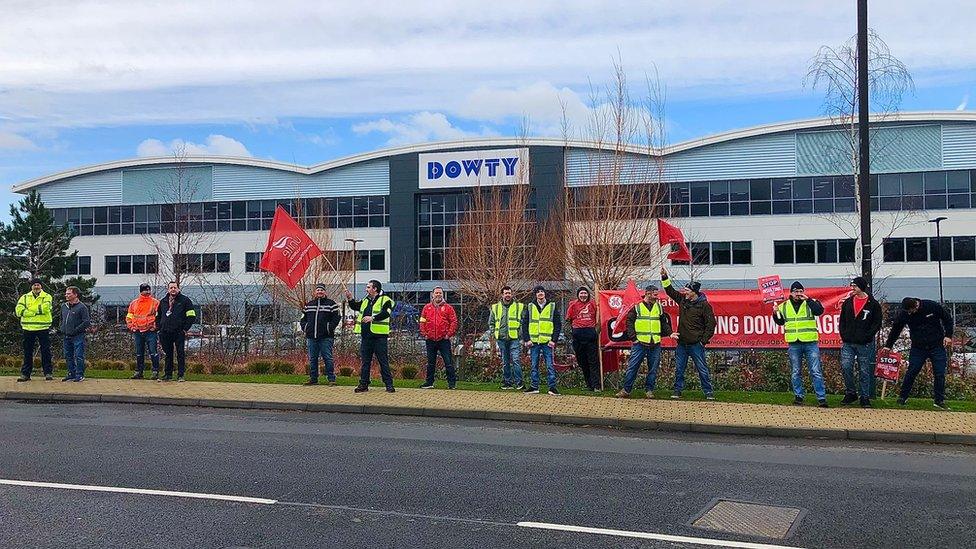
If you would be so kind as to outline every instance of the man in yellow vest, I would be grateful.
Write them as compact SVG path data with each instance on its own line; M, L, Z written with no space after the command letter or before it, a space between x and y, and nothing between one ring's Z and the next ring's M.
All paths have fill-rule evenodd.
M819 338L816 318L825 312L822 304L806 295L804 287L798 280L791 285L789 300L774 306L773 318L776 323L784 326L785 339L788 344L788 353L792 370L792 385L795 396L794 405L804 405L804 386L801 371L801 359L805 357L819 407L828 408L818 342Z
M522 319L523 341L530 352L531 366L531 386L523 392L539 394L540 381L539 366L540 357L546 361L547 371L548 394L556 396L560 394L557 388L557 383L553 353L561 333L561 315L557 304L547 300L546 290L541 286L537 286L534 291L536 299L525 307Z
M521 360L521 343L522 319L526 304L514 300L511 286L505 286L502 290L501 300L491 306L489 320L489 328L498 348L502 362L503 378L501 389L506 390L524 390Z
M52 325L52 313L53 301L51 295L43 291L40 279L34 278L31 282L31 291L23 295L19 298L15 307L15 313L21 322L23 341L23 361L21 375L16 381L23 382L30 381L33 368L33 357L35 350L35 343L39 344L43 372L47 381L53 380L53 371L51 355L49 332Z
M645 385L645 398L652 398L661 357L661 318L663 310L658 298L658 289L652 285L646 287L644 293L642 301L636 304L627 315L626 337L633 341L623 387L616 395L619 398L630 398L635 379L642 362L647 359L648 367Z
M346 298L351 309L359 312L354 332L361 335L361 362L360 381L354 392L359 393L368 391L373 357L375 357L380 366L381 377L389 393L395 392L392 373L389 366L388 343L391 316L394 303L391 298L382 293L382 284L376 280L370 280L366 286L367 296L361 301L354 300L351 292L346 289Z

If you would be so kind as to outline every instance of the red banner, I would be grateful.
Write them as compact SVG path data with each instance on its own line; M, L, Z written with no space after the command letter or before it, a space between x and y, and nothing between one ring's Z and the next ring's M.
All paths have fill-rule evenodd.
M782 326L776 325L772 317L773 303L764 303L761 290L706 290L702 291L711 304L716 318L716 332L709 344L709 348L786 348ZM849 287L832 288L807 288L806 294L822 303L825 309L824 314L817 318L820 337L820 346L826 348L839 348L841 344L839 332L839 320L841 304L851 292ZM599 291L601 330L601 345L605 347L630 347L631 341L622 341L625 326L616 326L616 317L624 303L623 290ZM677 305L662 289L659 295L676 331L680 324ZM674 347L674 339L667 338L662 342L665 347Z
M902 357L900 353L891 351L884 351L880 350L877 354L877 360L875 372L875 376L884 380L898 382Z
M282 207L278 206L273 219L266 248L259 266L261 270L273 273L287 285L290 289L295 287L305 274L311 261L322 254L321 250L307 234Z

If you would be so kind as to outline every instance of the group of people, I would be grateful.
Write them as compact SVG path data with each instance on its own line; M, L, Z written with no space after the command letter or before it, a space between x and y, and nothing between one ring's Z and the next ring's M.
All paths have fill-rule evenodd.
M588 391L601 391L602 384L598 355L597 309L588 288L580 287L564 317L543 286L537 286L528 304L515 300L512 287L504 286L499 301L490 306L488 324L502 363L502 389L539 393L541 363L545 363L548 395L560 395L553 353L562 336L563 321L571 326L572 345ZM669 337L675 340L675 379L671 399L681 399L689 357L695 365L706 400L716 399L704 350L716 332L715 314L699 282L691 280L678 290L666 269L661 267L661 287L678 306L679 322L674 328L653 284L645 287L642 299L627 314L624 338L632 342L622 388L615 395L620 398L630 398L638 372L646 361L645 398L653 398L661 357L661 339ZM140 295L130 302L125 322L135 341L136 370L131 379L144 379L146 352L151 358L151 380L172 381L175 362L178 383L185 380L186 334L197 318L192 300L180 292L179 283L170 282L163 300L155 298L148 283L140 285ZM845 387L844 403L870 407L875 385L876 339L882 325L882 305L870 294L866 280L858 276L851 281L851 296L842 303L839 326L842 343L840 358ZM909 364L897 403L905 404L916 378L927 360L933 364L935 407L945 408L945 379L954 321L941 305L934 301L906 297L882 349L889 350L907 325L910 329ZM801 367L805 361L819 407L828 407L820 354L817 318L825 312L822 303L808 296L802 283L796 280L791 286L788 300L773 305L773 320L784 327L796 405L803 405L805 394ZM349 290L344 293L348 307L357 314L354 330L360 337L360 380L354 392L368 392L374 358L387 392L395 393L388 346L394 303L376 279L368 281L364 298L357 300ZM311 300L305 304L300 324L307 341L309 379L304 385L318 385L321 358L329 386L336 383L333 349L336 328L342 323L339 305L327 296L327 286L318 283ZM445 301L443 288L435 287L418 320L426 348L426 377L420 389L433 389L438 355L444 363L449 390L456 388L457 376L451 344L459 325L455 309ZM22 326L24 359L19 382L31 381L36 347L40 346L41 366L46 380L53 380L49 333L53 322L53 299L35 278L30 291L19 298L14 311ZM62 381L84 381L85 334L92 321L89 309L80 299L79 288L67 287L58 330L62 335L67 374ZM530 376L526 386L521 359L524 348L530 356ZM165 355L165 371L160 375L160 347Z

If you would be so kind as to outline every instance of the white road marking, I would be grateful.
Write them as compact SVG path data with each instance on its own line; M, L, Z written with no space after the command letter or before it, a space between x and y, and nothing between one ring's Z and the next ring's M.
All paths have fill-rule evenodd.
M516 524L520 527L594 534L655 540L698 545L724 547L743 549L801 549L799 547L735 541L651 533L599 528L557 524L524 521Z
M105 486L70 484L4 479L0 479L0 485L4 485L85 491L120 493L159 496L228 501L245 503L264 504L268 505L277 503L277 500L261 498L219 494L214 494L174 491L132 488Z

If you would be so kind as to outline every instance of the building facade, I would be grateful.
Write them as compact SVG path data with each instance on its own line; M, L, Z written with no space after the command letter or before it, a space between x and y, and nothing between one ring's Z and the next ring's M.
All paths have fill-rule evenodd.
M534 207L543 215L570 188L593 184L592 171L612 154L592 143L530 138L434 143L382 150L307 167L250 158L194 157L175 162L173 158L139 158L79 168L14 185L16 193L36 189L59 222L74 227L79 260L72 272L95 277L102 303L110 307L129 302L141 282L155 279L163 260L153 242L173 232L179 218L208 243L179 258L217 287L259 287L258 265L276 206L292 207L300 199L305 214L335 229L331 254L348 250L347 238L360 239L356 256L359 283L374 277L396 291L423 292L444 281L444 254L451 228L462 217L472 185L530 185ZM854 263L857 212L847 132L824 119L761 126L693 140L651 153L635 148L627 152L620 180L635 179L652 163L664 167L666 210L690 239L704 287L752 288L759 276L774 274L812 286L844 284L857 269ZM971 308L976 299L976 114L963 112L902 113L872 125L872 195L878 283L889 302L907 295L938 299L940 254L945 300ZM174 196L172 181L192 182L190 195ZM944 215L939 242L930 219ZM655 268L648 266L648 279L656 278Z

